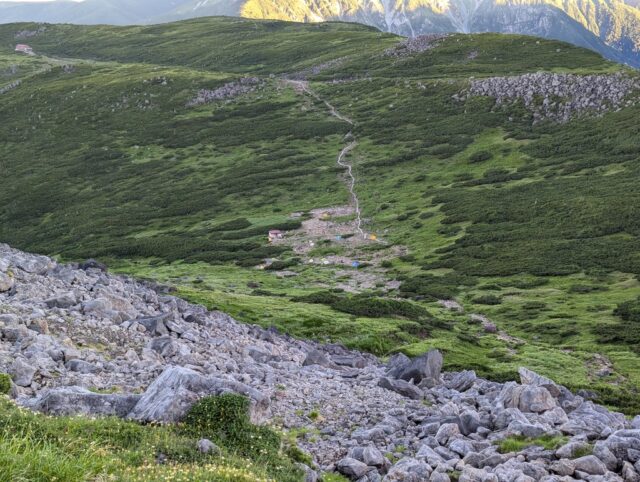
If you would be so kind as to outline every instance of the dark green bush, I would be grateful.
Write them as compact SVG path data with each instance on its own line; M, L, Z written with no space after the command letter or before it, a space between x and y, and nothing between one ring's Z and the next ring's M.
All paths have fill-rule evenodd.
M469 158L469 162L472 163L477 163L487 161L493 158L494 157L492 153L487 151L479 151L472 154Z
M233 220L232 220L215 225L210 228L211 231L235 231L247 228L251 226L251 222L250 222L245 218L238 218Z
M367 295L343 296L326 291L322 291L299 297L293 298L292 301L307 303L324 304L329 306L338 311L354 315L374 318L387 317L400 317L418 321L423 321L431 318L430 313L423 307L408 301L404 301L387 298L376 297Z
M475 298L472 301L477 304L490 305L497 305L501 304L501 298L495 295L483 295Z
M609 287L603 286L597 286L589 285L575 284L570 286L568 291L571 293L582 294L586 294L594 292L598 292L607 291Z
M246 397L231 393L227 393L218 396L206 397L194 404L183 420L184 426L187 431L196 435L209 438L245 456L262 456L266 454L277 454L281 446L281 436L267 427L253 425L250 421L249 414L250 401Z
M290 258L285 260L276 260L270 265L269 265L264 269L269 270L273 270L277 271L280 270L284 270L288 268L293 267L300 264L300 258Z
M610 324L601 324L595 327L594 331L601 343L622 344L628 346L635 352L640 354L640 298L619 304L614 311L613 314L621 319L618 323Z
M640 297L634 301L630 301L619 304L613 314L621 318L625 321L629 321L633 322L640 323Z
M0 373L0 395L7 395L10 393L12 384L10 375L4 373Z

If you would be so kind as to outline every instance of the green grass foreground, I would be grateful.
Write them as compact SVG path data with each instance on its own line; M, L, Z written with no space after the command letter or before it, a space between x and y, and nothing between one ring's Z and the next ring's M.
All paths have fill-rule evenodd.
M302 472L294 466L294 461L285 452L293 453L291 448L284 444L279 433L271 428L253 426L248 421L246 399L235 394L203 399L194 406L183 423L169 426L143 425L114 418L92 419L81 417L50 417L18 407L4 396L0 396L0 481L13 482L68 482L92 480L101 481L206 481L213 482L260 481L297 482L302 480ZM214 441L221 449L220 454L204 455L197 450L197 441L204 437Z

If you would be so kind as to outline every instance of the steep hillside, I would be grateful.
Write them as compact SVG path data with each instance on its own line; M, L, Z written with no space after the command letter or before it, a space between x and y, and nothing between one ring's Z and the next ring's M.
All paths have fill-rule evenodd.
M563 473L565 482L589 479L592 474L614 481L637 480L639 466L634 448L640 443L640 416L631 419L590 402L588 391L577 394L522 366L517 372L519 383L486 381L470 370L442 373L443 354L435 349L413 359L398 353L385 364L373 356L348 350L342 346L295 339L275 330L245 325L220 312L212 312L165 293L168 287L111 274L95 260L68 265L0 245L0 481L84 482L88 480L204 482L399 482L493 480L549 480Z
M529 366L575 389L598 390L601 401L633 412L639 380L636 319L617 309L640 297L637 178L638 174L637 75L590 52L562 43L521 36L457 35L409 41L354 24L307 24L213 18L149 27L88 27L23 24L0 26L1 62L0 155L5 183L0 195L0 239L15 246L68 259L99 257L120 271L169 282L186 298L227 311L242 321L277 327L294 335L337 341L384 356L399 350L416 355L434 346L445 351L447 368L470 368L497 381L515 378L518 366ZM37 55L20 57L11 47L26 34ZM284 231L283 239L267 240L269 230Z
M211 15L227 15L261 19L275 19L304 22L318 22L334 20L352 21L374 26L383 31L409 36L431 33L456 32L495 32L533 35L570 42L599 52L608 58L635 66L640 66L640 12L634 3L617 0L448 0L444 2L432 0L344 0L334 1L248 0L221 1L217 0L166 0L161 2L110 0L86 0L80 3L59 0L51 4L0 2L0 22L34 21L55 23L60 22L80 24L142 24L164 22Z

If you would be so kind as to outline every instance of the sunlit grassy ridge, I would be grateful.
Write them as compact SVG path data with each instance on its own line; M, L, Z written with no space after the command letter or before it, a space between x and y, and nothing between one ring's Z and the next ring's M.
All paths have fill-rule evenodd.
M5 180L0 196L0 239L24 249L59 255L66 259L101 257L124 272L170 282L187 298L231 313L242 321L275 326L294 335L334 340L384 356L398 349L414 355L434 346L445 350L447 368L475 368L481 375L501 380L515 378L518 366L526 365L574 388L598 388L607 404L638 411L636 390L640 383L639 359L633 338L612 336L620 323L635 324L614 315L615 306L640 296L638 226L638 106L596 118L579 118L565 125L532 125L530 115L521 105L496 111L492 99L453 100L476 77L536 72L608 73L624 70L591 52L557 42L493 34L449 36L430 51L401 58L383 55L401 39L353 24L306 25L211 18L151 27L93 27L51 26L28 42L47 57L22 58L11 53L14 32L35 26L0 26L0 72L12 70L7 79L24 78L23 84L1 96L0 157ZM366 296L412 299L431 314L417 321L395 312L366 317L355 309L305 302L305 296L334 289L347 274L332 266L298 264L288 247L267 245L264 234L271 228L290 230L300 225L289 213L349 203L349 197L335 160L350 130L360 143L348 158L354 165L367 231L377 233L385 244L408 247L409 254L388 259L384 268L363 268L401 283L399 289L386 294L368 289ZM258 75L264 82L251 94L198 107L186 107L199 89L213 89L245 75ZM311 88L356 123L353 127L330 116L325 105L286 86L279 76L304 70L311 72ZM435 300L456 297L468 311L486 314L499 326L497 337L468 322L468 315L444 311ZM297 277L280 279L272 272L253 269L265 258L280 258ZM340 251L331 239L316 255ZM613 370L612 376L598 376L603 367Z

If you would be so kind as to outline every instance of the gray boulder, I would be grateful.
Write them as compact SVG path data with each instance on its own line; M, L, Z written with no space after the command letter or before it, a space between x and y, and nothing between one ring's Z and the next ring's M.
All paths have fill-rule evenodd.
M46 414L58 416L78 415L93 416L110 416L125 417L133 408L140 399L140 395L98 394L80 387L70 387L50 390L38 398L25 402L24 405L32 409Z
M335 364L331 362L326 354L318 350L311 350L307 355L303 363L303 366L309 366L318 365L324 367L330 368L334 368Z
M577 435L582 434L592 438L598 438L604 433L611 433L611 431L624 429L626 422L624 415L609 411L605 408L597 405L592 402L584 402L569 414L569 421L558 428L564 433L570 435Z
M423 461L407 457L402 459L389 470L388 474L384 477L383 482L423 482L428 480L432 472L432 468Z
M133 409L128 415L128 418L144 422L159 422L168 423L180 421L195 402L204 397L218 395L231 392L245 396L251 400L250 416L253 423L260 423L264 421L269 412L269 398L254 388L235 381L226 380L214 377L206 377L192 370L181 367L169 367L151 384Z
M331 359L336 365L360 369L364 368L367 364L367 360L363 356L357 355L332 355Z
M65 364L66 368L71 371L83 374L91 374L99 372L100 370L99 368L91 363L82 360L74 359L69 361Z
M147 347L160 355L166 358L171 357L179 353L180 349L179 342L170 336L167 335L156 338L152 340L148 343Z
M197 446L198 451L203 454L211 455L220 454L220 448L214 443L207 439L202 439L198 441Z
M437 350L432 350L427 353L420 356L406 363L398 364L392 369L388 371L388 376L392 378L400 379L418 384L424 381L427 387L432 387L440 383L441 372L443 361L442 354Z
M384 469L391 465L389 461L376 447L368 446L364 447L360 446L361 447L354 447L350 449L347 456L362 462L368 466L380 469Z
M638 415L632 420L631 424L631 428L634 429L640 430L640 415Z
M528 413L540 413L557 407L556 401L547 389L541 386L529 385L520 385L513 389L511 401L508 406L519 409L523 412Z
M617 460L622 461L628 460L629 456L629 450L640 450L640 430L630 429L632 430L619 430L613 433L603 444L613 453Z
M594 455L589 455L577 459L573 461L576 470L592 475L604 475L608 472L607 468L603 462Z
M0 272L0 293L8 292L9 291L13 288L15 283L13 278L4 273Z
M618 459L616 457L607 446L605 441L599 441L595 443L593 450L593 454L601 460L606 466L609 471L616 471L619 465Z
M575 463L571 460L565 459L561 459L554 462L548 467L552 472L560 476L564 476L564 477L573 475L575 471Z
M433 472L429 478L429 482L450 482L451 480L448 474L447 473L441 472Z
M467 436L471 434L476 432L480 426L480 418L478 413L474 410L465 410L459 417L459 428L463 435Z
M12 375L13 381L17 386L24 387L29 387L37 370L36 368L32 366L24 360L18 357L14 362L10 370L10 374Z
M470 389L474 384L477 378L475 371L464 371L454 374L449 380L445 381L444 385L448 388L455 390L459 392L464 392Z
M411 399L418 400L422 399L425 396L421 389L410 383L406 381L399 379L393 379L386 377L382 377L377 384L381 387L393 391Z
M368 472L373 469L368 466L364 463L360 461L350 457L345 457L336 463L336 468L339 473L348 477L352 480L356 480L361 478Z
M640 475L637 470L632 464L628 462L624 462L621 471L622 477L625 482L640 482Z
M45 304L50 308L56 308L67 309L72 307L77 304L77 299L75 294L71 292L56 296L45 301Z
M151 317L139 318L135 320L132 320L145 327L147 332L154 336L164 336L169 335L169 331L166 326L165 321L169 318L170 314L163 314L163 315Z
M407 366L411 363L411 359L403 353L397 353L392 355L389 360L387 364L387 374L393 373L398 370L402 369L403 367Z
M459 435L460 435L460 431L458 425L454 423L446 423L441 426L435 436L435 438L440 445L444 446L448 444L452 440Z
M89 259L84 262L78 265L79 269L84 270L94 269L99 271L106 272L108 267L104 264L94 259Z
M489 473L485 470L466 466L463 470L458 480L460 482L498 482L499 478L494 474ZM527 478L522 475L518 476L518 474L509 474L510 476L504 480L516 480L519 482L534 482L533 479Z
M572 441L562 446L556 450L556 456L559 458L565 458L570 459L574 458L576 454L584 452L591 449L591 445L584 441Z

